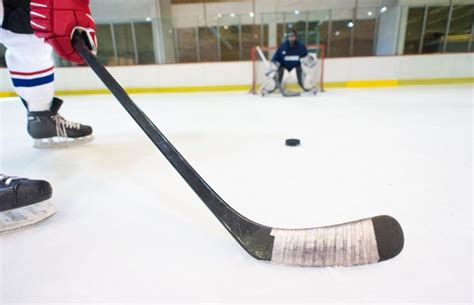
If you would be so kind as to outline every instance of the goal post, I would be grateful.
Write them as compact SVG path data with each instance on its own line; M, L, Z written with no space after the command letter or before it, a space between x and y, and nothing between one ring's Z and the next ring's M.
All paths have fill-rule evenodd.
M279 47L276 46L258 46L251 49L252 72L252 76L251 93L258 94L261 87L267 80L265 74L267 67L261 55L264 55L269 62ZM324 69L326 50L324 45L308 45L307 47L308 53L312 53L316 55L318 59L317 66L306 75L306 81L310 83L310 85L314 86L320 91L324 91ZM298 84L295 70L292 70L289 74L286 70L283 82L284 86L289 89L295 91L301 91Z

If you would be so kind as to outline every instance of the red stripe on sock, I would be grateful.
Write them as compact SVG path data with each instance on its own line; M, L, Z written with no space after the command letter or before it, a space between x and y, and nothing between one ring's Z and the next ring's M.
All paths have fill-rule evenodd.
M10 71L11 76L12 75L27 76L31 76L48 72L54 69L54 66L51 67L44 70L32 72L26 72Z

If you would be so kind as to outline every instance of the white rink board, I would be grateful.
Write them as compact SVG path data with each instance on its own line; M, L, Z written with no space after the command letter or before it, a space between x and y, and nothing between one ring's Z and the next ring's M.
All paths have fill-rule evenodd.
M47 179L53 184L57 215L44 224L19 233L0 237L0 303L27 302L33 303L98 302L231 302L371 302L375 304L401 302L451 303L472 301L472 88L468 86L427 86L381 89L332 90L313 98L287 99L275 96L267 99L245 94L183 94L139 95L132 96L212 187L239 212L261 223L277 227L311 227L332 224L387 213L398 219L404 229L406 240L404 251L393 260L368 266L322 269L286 267L259 262L248 256L193 193L112 96L66 97L63 114L70 119L89 123L95 128L96 142L76 149L45 151L34 150L25 130L25 113L20 103L12 99L0 100L1 170L9 174ZM297 136L303 142L300 148L285 148L284 139Z
M342 58L326 58L325 63L325 68L324 78L325 82L343 82L365 80L401 80L451 78L474 78L474 53L463 53L459 54L424 55L406 56L366 57ZM133 66L117 67L108 67L112 73L124 87L131 88L196 87L203 86L226 86L247 85L250 90L252 79L252 62L225 62L223 63L203 63ZM83 90L104 89L104 87L89 68L57 68L56 73L56 90ZM0 68L0 93L13 91L7 70Z

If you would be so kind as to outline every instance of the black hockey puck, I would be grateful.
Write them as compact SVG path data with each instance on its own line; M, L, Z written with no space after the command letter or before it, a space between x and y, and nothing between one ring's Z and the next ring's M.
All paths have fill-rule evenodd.
M298 139L287 139L286 141L286 145L289 146L294 147L299 146L301 145L301 141Z

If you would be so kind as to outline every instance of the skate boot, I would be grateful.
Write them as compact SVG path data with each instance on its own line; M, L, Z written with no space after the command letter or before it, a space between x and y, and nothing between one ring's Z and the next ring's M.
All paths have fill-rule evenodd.
M263 87L260 90L260 94L262 97L266 97L270 95L270 94L274 92L274 90L269 90Z
M300 95L305 96L316 96L318 93L318 89L316 88L312 88L310 89L304 89L304 92Z
M28 111L28 132L34 140L34 147L42 149L47 148L65 147L88 143L93 140L92 132L92 128L89 126L71 122L63 118L58 112L63 102L63 101L54 97L51 109L47 111L35 112ZM23 102L28 109L26 102L24 100Z
M48 182L39 180L30 180L25 178L13 177L0 174L0 234L11 231L20 229L40 222L52 216L56 213L56 208L48 201L52 196L52 190L51 186Z

